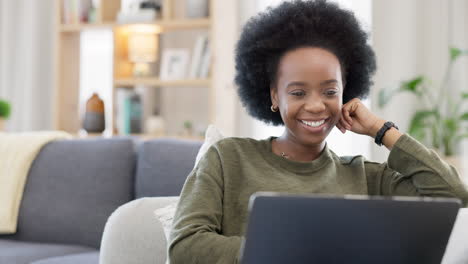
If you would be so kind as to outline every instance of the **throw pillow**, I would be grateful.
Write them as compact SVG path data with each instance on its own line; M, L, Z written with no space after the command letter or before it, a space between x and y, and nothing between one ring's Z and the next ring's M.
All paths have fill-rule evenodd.
M169 235L174 215L175 215L176 210L178 201L177 200L164 207L158 209L154 211L154 213L157 219L161 222L167 242L169 241Z

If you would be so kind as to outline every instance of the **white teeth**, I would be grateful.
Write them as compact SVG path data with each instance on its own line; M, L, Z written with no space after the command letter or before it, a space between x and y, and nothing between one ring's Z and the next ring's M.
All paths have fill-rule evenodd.
M311 127L318 127L324 123L326 121L324 120L319 121L313 122L315 121L309 121L301 120L301 122Z

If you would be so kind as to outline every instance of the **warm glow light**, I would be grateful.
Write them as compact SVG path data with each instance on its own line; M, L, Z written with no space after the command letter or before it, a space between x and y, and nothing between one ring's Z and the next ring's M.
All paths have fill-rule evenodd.
M162 28L158 25L144 24L131 24L133 25L129 25L123 26L121 27L124 32L125 33L129 34L136 33L143 33L154 34L158 34L162 32Z
M134 32L129 35L128 41L129 57L130 61L138 63L142 63L155 62L157 58L158 43L157 39L157 35L153 33L148 33Z
M134 63L133 70L133 76L146 76L150 75L151 69L149 63L153 63L157 60L158 50L158 36L157 34L161 32L161 28L155 25L138 24L126 26L125 30L128 35L127 43L128 45L128 60Z

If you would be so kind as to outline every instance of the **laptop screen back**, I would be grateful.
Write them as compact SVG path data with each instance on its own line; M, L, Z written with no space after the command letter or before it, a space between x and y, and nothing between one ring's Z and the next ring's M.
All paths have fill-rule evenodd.
M408 264L421 263L429 264L434 263L440 264L460 205L456 199L404 198L388 198L348 196L344 198L316 196L286 196L265 193L256 195L251 201L249 222L244 243L241 264L310 263L357 263L361 264L390 263Z

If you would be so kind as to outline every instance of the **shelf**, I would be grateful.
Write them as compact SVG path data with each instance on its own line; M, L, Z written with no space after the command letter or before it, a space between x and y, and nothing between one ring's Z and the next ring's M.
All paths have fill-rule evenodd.
M105 28L112 29L119 27L124 27L136 25L152 25L159 26L164 31L180 30L202 28L208 28L211 26L211 22L209 18L203 19L190 19L168 20L161 20L152 22L120 24L118 23L105 23L83 24L60 24L60 32L80 32L84 30Z
M204 18L206 19L186 19L167 21L162 21L159 24L163 29L164 30L178 30L185 29L204 28L208 28L211 26L211 22L209 18ZM158 23L154 23L156 24L158 25Z
M96 23L94 24L61 24L60 27L60 31L63 32L79 32L84 30L95 29L109 28L109 29L114 27L114 24L112 23Z
M114 82L114 86L124 86L124 87L128 86L143 85L154 86L163 87L161 86L168 87L209 87L211 83L210 79L176 80L167 81L161 80L157 78L130 78L128 79L116 79Z

